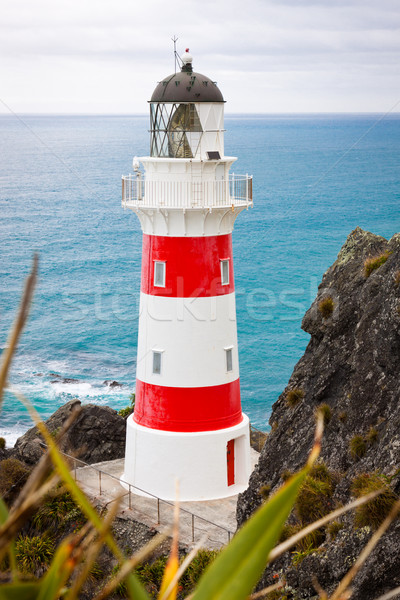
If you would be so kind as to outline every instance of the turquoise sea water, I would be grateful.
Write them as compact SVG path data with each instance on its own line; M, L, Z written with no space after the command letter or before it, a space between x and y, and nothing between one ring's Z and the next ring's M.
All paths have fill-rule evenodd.
M120 208L121 175L130 173L132 157L148 154L148 116L21 116L1 116L0 121L0 257L0 346L3 350L34 249L40 252L40 277L31 317L12 368L11 381L31 400L44 418L72 397L118 408L125 406L134 387L141 250L141 232L135 215ZM265 429L272 404L285 386L293 368L308 343L308 335L300 330L302 316L313 300L323 273L331 265L350 231L358 225L388 238L400 229L400 115L356 115L226 116L226 154L240 157L232 170L254 175L254 208L239 215L233 235L242 397L243 407L255 426ZM0 417L0 433L10 444L31 424L25 411L11 394L7 394ZM116 380L124 386L112 389L103 384L107 380Z

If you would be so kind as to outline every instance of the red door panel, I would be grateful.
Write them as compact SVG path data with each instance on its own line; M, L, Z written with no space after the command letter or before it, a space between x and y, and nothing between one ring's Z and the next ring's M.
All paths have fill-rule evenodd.
M228 486L235 485L235 467L234 444L234 440L229 440L227 444L227 478Z

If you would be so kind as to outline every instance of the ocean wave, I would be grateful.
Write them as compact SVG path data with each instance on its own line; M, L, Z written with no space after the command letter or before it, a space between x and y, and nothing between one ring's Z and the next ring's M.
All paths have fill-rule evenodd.
M0 436L6 440L6 448L10 448L14 447L15 443L19 437L21 437L32 425L28 423L18 423L8 427L0 427Z

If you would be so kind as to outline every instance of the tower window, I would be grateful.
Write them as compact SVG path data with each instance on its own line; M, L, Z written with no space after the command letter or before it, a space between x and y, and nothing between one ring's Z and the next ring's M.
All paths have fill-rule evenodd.
M157 287L165 287L166 262L156 261L154 261L154 286Z
M221 269L221 284L224 285L228 285L229 283L229 259L225 259L220 261Z
M161 364L162 352L160 351L153 351L153 374L161 374Z
M226 358L226 370L227 372L231 372L233 369L233 364L232 347L228 347L230 348L225 348Z

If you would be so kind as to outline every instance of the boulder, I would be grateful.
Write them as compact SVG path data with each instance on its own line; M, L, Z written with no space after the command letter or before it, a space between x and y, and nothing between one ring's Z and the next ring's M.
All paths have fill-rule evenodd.
M63 439L61 445L62 450L68 454L73 455L90 464L122 458L125 452L126 423L124 419L114 410L106 406L88 404L82 406L81 412ZM13 455L29 464L35 464L43 454L45 448L42 436L34 426L16 441ZM46 425L51 433L57 434L70 415L75 406L81 405L80 400L71 400L61 407L46 421Z

